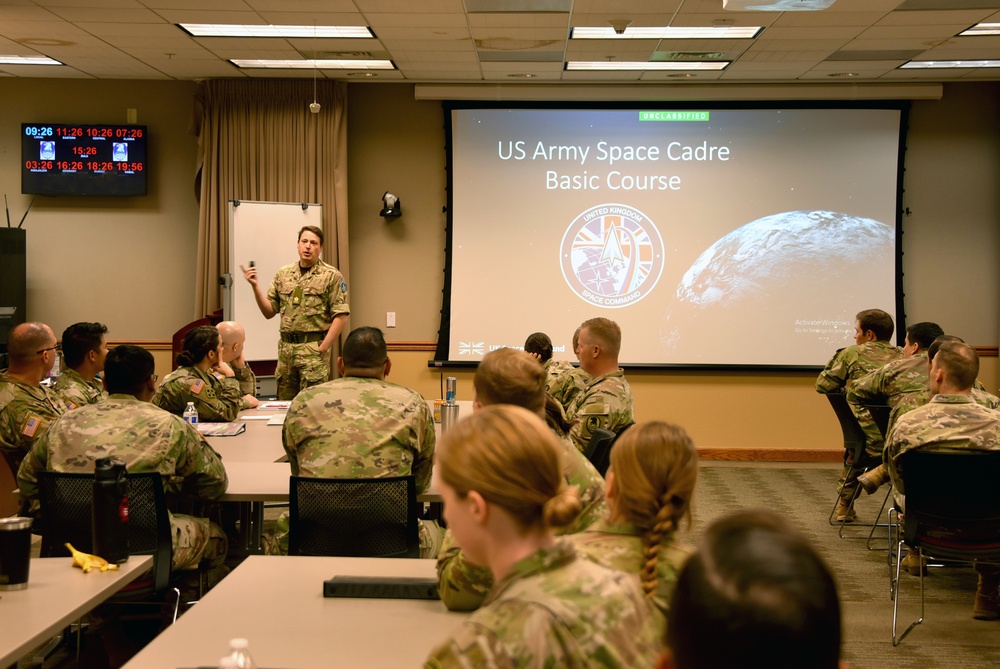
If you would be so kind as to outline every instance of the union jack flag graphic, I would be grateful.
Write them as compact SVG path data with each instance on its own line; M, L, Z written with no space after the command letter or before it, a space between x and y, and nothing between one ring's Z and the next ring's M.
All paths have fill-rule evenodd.
M484 354L484 342L460 342L458 351L460 355L480 355Z

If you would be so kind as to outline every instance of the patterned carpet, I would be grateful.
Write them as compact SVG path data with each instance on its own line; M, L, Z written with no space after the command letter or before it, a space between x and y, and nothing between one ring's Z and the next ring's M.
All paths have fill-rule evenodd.
M693 542L714 518L742 508L768 508L784 515L813 540L837 577L843 612L844 657L853 669L898 667L909 668L979 667L1000 666L1000 621L993 622L972 620L971 613L977 578L971 567L932 567L925 581L925 620L895 649L891 642L892 604L889 593L886 550L866 550L865 543L870 528L860 526L874 519L885 493L863 497L857 502L858 524L845 527L846 539L838 538L838 527L828 525L827 518L834 503L839 466L819 465L720 463L703 463L694 504L692 528L683 534L686 541ZM901 577L900 625L903 630L919 613L919 578L905 573ZM885 528L878 529L872 547L885 549Z

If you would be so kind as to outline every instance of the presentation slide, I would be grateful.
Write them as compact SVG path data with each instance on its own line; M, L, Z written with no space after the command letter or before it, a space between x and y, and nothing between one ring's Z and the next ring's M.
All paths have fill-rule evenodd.
M856 312L878 307L895 316L901 108L745 109L616 109L454 108L450 111L451 178L449 304L445 304L448 361L470 362L499 347L521 347L531 332L544 331L552 338L557 359L575 360L571 337L581 321L606 316L623 329L620 362L626 365L811 366L825 364L835 349L851 344Z

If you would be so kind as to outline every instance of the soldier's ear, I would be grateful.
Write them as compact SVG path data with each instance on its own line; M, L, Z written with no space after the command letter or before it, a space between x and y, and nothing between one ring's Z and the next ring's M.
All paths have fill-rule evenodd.
M337 358L336 365L339 377L343 377L345 374L345 368L344 361L342 356Z
M484 524L488 518L489 514L489 508L487 503L480 493L472 489L467 495L466 499L470 506L471 514L477 523Z
M387 358L385 363L384 366L384 377L388 377L391 369L391 359Z

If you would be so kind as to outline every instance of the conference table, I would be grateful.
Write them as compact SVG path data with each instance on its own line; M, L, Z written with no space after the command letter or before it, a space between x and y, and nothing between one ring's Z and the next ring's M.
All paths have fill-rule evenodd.
M435 561L415 559L313 557L297 556L250 556L174 623L128 662L124 669L170 669L217 666L219 658L227 654L230 638L246 638L256 665L263 668L316 669L331 667L376 667L419 666L433 648L466 619L467 613L449 612L439 600L323 598L323 581L336 575L435 578Z
M73 568L71 557L45 558L32 558L29 570L28 588L16 591L0 591L0 667L5 667L19 660L57 634L70 623L78 619L150 569L153 557L134 555L116 571L82 573L80 569Z
M281 411L252 409L241 412L237 420L243 420L246 427L240 435L221 437L207 437L208 442L222 457L229 480L228 490L219 501L238 503L242 542L230 548L236 552L249 555L260 552L264 507L265 503L287 503L289 498L289 479L291 471L282 443L282 430L280 425L270 425L268 420L257 419L261 416L283 416ZM441 503L441 496L432 488L418 495L418 503ZM460 419L472 413L472 401L460 401ZM436 423L436 436L440 439L440 423ZM432 409L434 403L428 402Z

